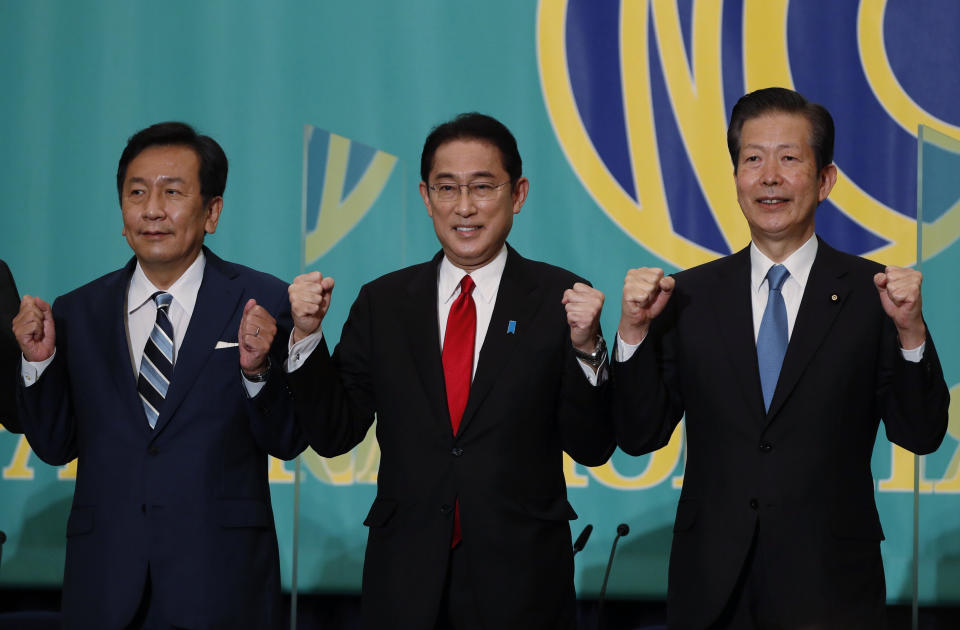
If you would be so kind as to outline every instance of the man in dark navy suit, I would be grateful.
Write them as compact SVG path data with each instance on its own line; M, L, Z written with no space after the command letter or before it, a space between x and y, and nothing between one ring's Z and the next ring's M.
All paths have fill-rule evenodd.
M76 489L67 528L67 550L63 591L63 614L66 628L224 628L277 628L281 620L278 551L268 484L268 454L287 460L305 448L295 424L281 366L291 325L286 285L277 278L220 259L203 245L205 235L216 230L222 209L228 162L219 144L182 123L160 123L132 135L120 159L117 176L125 236L135 255L124 267L58 298L51 307L38 297L24 296L13 328L22 353L21 421L29 442L41 459L56 466L78 458Z

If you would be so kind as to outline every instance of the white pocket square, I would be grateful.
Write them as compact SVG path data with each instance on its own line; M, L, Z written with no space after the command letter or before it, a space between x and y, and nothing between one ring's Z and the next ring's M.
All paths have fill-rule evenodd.
M214 349L222 349L227 348L238 347L238 342L218 341Z

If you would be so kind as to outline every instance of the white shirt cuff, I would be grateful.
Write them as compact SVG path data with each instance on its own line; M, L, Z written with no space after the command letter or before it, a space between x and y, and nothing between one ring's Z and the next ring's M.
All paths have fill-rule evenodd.
M925 341L919 347L909 350L901 348L901 352L904 359L909 362L918 363L922 360L925 347Z
M253 398L257 396L266 384L266 381L259 381L255 382L248 379L241 369L242 382L249 398Z
M643 342L646 337L636 344L630 344L623 341L618 332L616 336L616 341L613 360L616 362L626 362L631 358L637 349Z
M288 343L288 358L285 365L287 373L292 373L306 362L310 355L318 346L323 337L322 330L319 328L314 332L294 344L292 331Z
M53 354L46 360L38 362L33 362L27 361L21 353L21 373L24 386L29 387L35 384L45 370L52 362L56 353L56 348Z
M586 378L592 386L596 386L605 382L608 378L607 361L605 360L602 362L596 372L594 372L593 367L581 360L577 359L580 366Z

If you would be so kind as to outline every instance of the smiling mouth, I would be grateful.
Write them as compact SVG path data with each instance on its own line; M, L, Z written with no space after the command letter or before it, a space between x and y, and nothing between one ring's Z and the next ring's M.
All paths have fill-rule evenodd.
M471 233L480 230L482 226L458 226L453 229L459 233Z

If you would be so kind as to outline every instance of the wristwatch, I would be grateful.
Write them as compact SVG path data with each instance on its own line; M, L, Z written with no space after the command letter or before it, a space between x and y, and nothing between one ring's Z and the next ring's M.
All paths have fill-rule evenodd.
M577 358L592 367L599 367L607 357L607 350L604 338L598 334L596 338L596 345L594 351L591 353L584 352L574 347L574 351Z
M272 367L272 361L269 355L267 357L267 362L265 368L256 374L250 375L244 372L243 375L246 380L255 383L263 382L267 380L270 371Z

